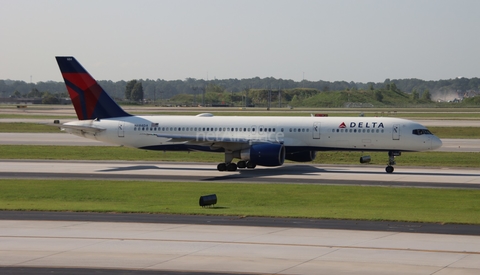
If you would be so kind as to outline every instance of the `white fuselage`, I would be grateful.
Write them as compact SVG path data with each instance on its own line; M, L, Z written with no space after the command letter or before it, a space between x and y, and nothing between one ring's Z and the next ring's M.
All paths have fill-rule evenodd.
M283 143L287 150L310 150L314 151L337 150L388 151L392 150L401 151L421 151L432 150L440 147L442 143L439 138L431 134L413 134L414 129L427 129L419 123L403 119L384 117L254 117L250 116L240 117L198 115L200 116L133 116L98 120L87 120L70 122L65 125L73 125L95 127L106 129L95 134L72 129L65 129L69 132L84 137L104 142L131 147L158 150L168 150L171 145L184 145L183 149L213 151L220 147L227 151L233 151L243 149L250 146L242 141L256 142L254 141Z

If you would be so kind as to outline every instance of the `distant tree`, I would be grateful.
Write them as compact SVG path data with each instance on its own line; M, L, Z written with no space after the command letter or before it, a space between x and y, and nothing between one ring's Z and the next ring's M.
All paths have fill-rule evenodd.
M141 82L136 82L136 83L133 88L131 92L131 100L137 102L142 102L144 97L143 87Z
M429 90L427 89L423 92L422 96L422 100L426 100L431 101L431 95Z
M377 90L374 92L375 97L375 101L376 100L380 102L384 101L383 100L383 95L381 91Z
M127 82L125 90L125 99L129 100L133 100L132 97L132 91L134 87L137 83L137 80L132 80L128 82ZM142 97L143 99L143 96Z
M22 94L17 90L15 90L12 95L13 97L17 98L21 98L22 96Z
M47 92L48 93L45 93L42 99L42 104L60 104L60 102L59 98L54 95Z
M297 96L298 95L294 95L291 101L290 100L290 105L295 106L293 107L298 107L300 103L300 101Z
M207 94L209 92L218 93L222 93L226 90L224 88L219 85L213 84L209 84L206 89Z
M419 94L417 90L415 89L413 89L412 94L412 99L414 100L418 100L419 98Z
M33 88L27 95L28 99L29 98L41 97L42 95L42 94L37 88Z
M395 92L399 90L398 89L395 83L392 82L390 85L390 90Z

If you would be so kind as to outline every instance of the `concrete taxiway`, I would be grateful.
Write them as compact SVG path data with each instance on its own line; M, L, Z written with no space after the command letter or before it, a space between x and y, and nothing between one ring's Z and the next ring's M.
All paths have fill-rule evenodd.
M427 168L397 167L395 172L391 174L386 173L383 166L361 165L357 166L339 165L307 165L289 164L279 167L263 167L256 169L242 169L235 172L218 172L214 163L187 163L124 161L97 161L39 160L35 161L21 160L0 160L0 178L65 178L84 179L88 174L88 179L135 180L168 181L221 182L230 182L308 184L333 184L356 185L395 186L401 187L410 186L419 187L480 189L480 173L477 169Z
M219 272L223 274L463 274L478 274L480 270L480 237L476 236L390 232L246 226L222 226L187 224L151 223L126 223L67 221L34 221L0 220L0 265L12 273L19 270L38 271L44 269L65 268L82 269L87 275L99 269L139 271L173 271L189 274Z

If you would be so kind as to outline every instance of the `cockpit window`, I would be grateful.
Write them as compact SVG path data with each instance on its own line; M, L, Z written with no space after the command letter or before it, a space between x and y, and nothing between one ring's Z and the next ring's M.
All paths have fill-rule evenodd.
M412 134L417 135L432 135L432 133L427 129L414 129L412 132Z

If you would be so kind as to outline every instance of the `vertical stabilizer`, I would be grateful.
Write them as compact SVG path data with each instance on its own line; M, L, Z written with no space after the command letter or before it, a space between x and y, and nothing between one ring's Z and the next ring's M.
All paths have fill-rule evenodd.
M63 77L69 94L75 109L78 119L80 120L101 119L108 118L132 116L126 112L114 101L88 72L78 63L74 57L56 57L57 62L61 71Z

